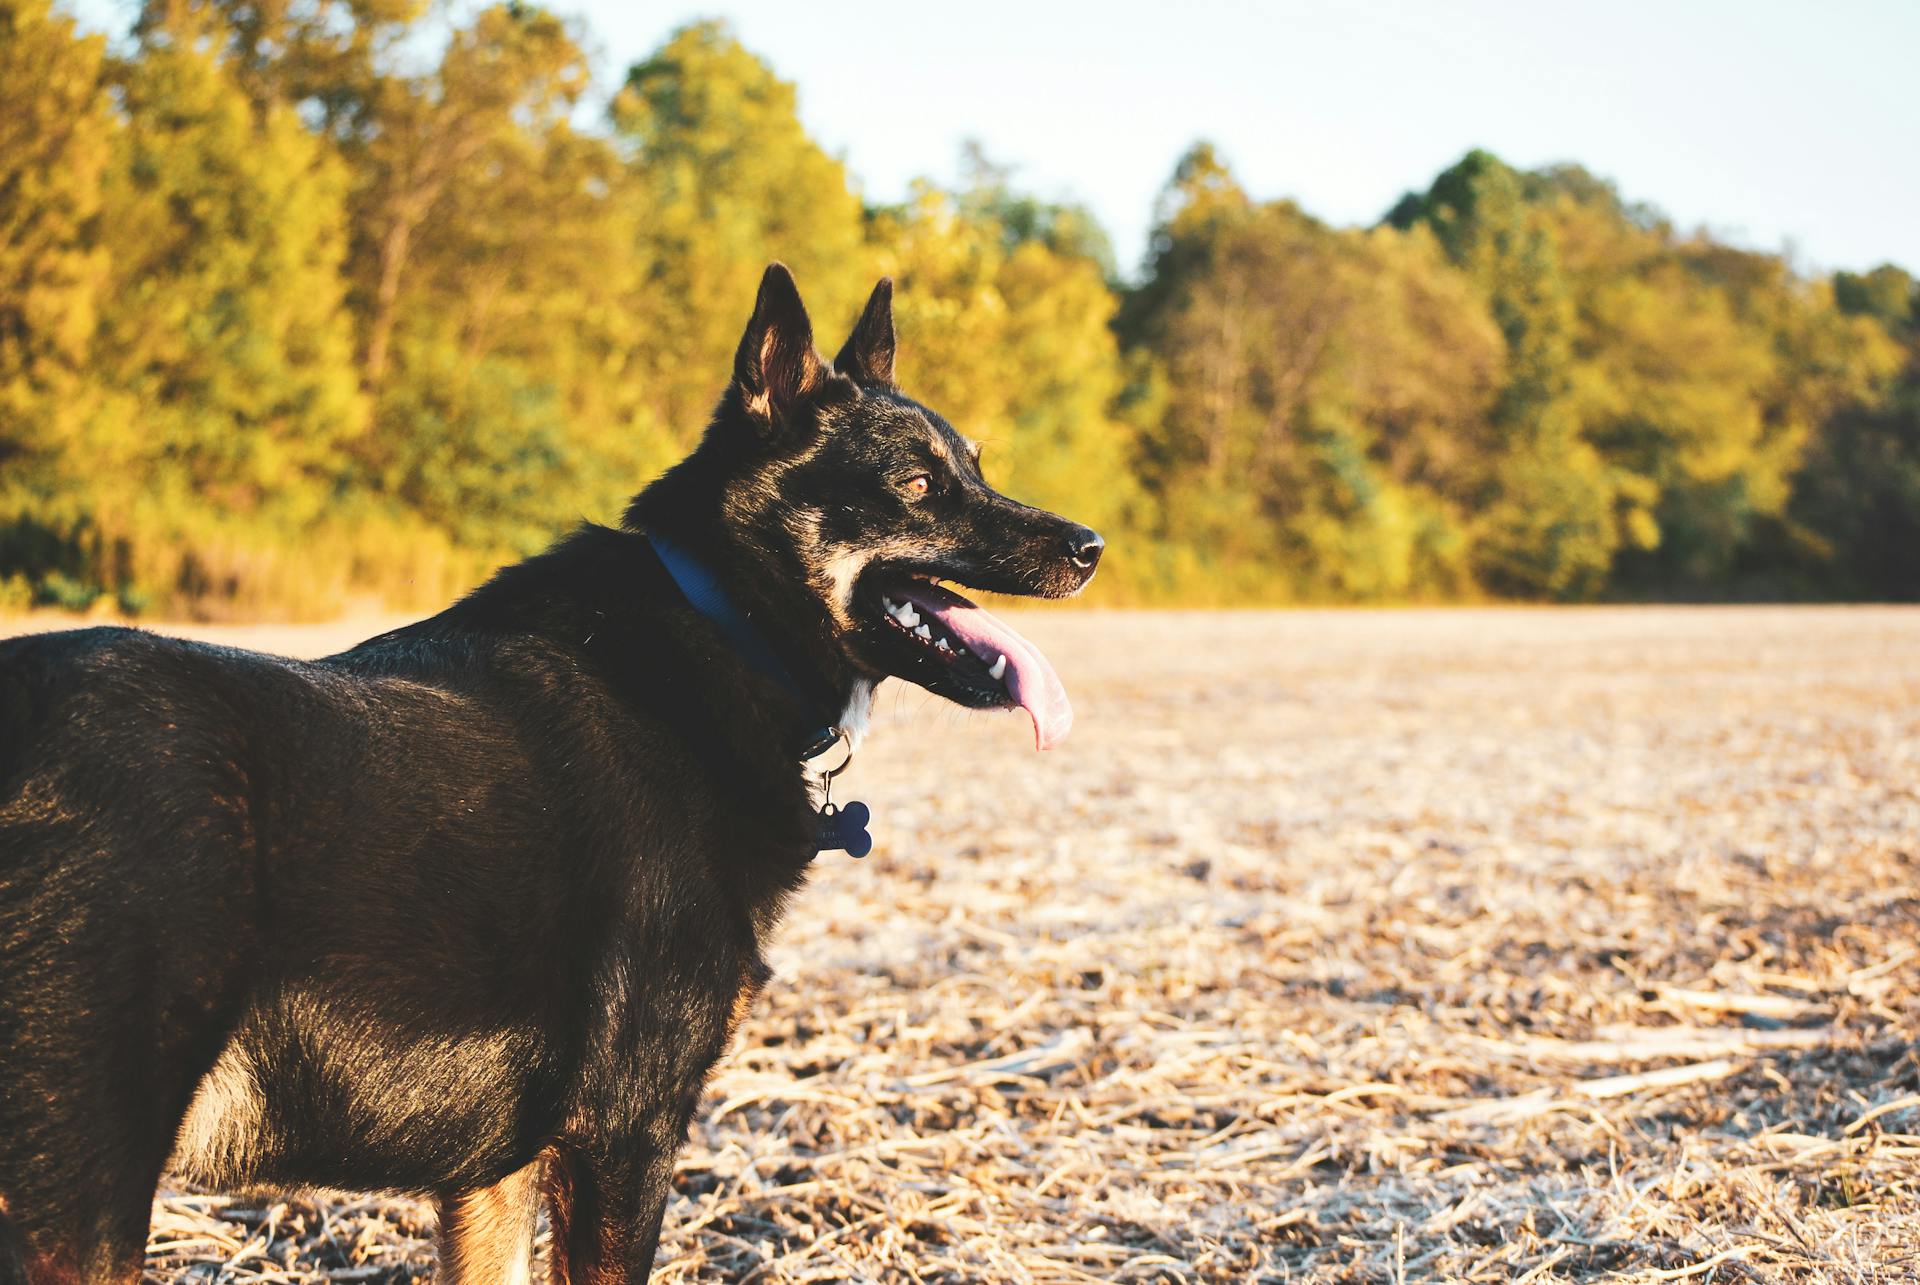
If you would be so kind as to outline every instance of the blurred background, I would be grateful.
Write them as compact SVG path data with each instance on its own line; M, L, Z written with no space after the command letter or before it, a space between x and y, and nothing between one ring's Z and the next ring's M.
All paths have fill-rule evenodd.
M904 386L985 443L992 481L1103 529L1115 551L1090 601L1160 604L1913 598L1920 595L1919 108L1911 91L1920 7L1609 4L1580 12L1521 5L978 5L935 13L855 5L430 5L411 0L0 0L0 611L43 607L199 618L309 618L433 605L583 519L603 521L703 428L766 261L793 265L830 352L876 276L896 278Z

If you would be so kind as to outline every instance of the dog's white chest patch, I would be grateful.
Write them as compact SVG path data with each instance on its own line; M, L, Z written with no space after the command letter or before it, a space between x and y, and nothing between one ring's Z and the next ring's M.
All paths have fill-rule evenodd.
M869 727L873 690L873 683L863 680L855 682L846 706L840 715L838 726L848 737L850 750L857 750Z

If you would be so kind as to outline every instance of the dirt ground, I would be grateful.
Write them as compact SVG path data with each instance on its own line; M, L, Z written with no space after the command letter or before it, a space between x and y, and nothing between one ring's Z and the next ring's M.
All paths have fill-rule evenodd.
M892 683L850 782L876 813L872 858L823 857L772 953L778 976L718 1074L681 1165L656 1281L1916 1281L1920 1263L1920 610L1644 609L1040 615L1021 621L1065 675L1080 721L1064 748L1036 757L1023 716L973 716ZM431 1213L408 1199L237 1198L171 1193L156 1206L150 1280L395 1280L429 1272ZM314 654L363 631L207 631L225 640Z

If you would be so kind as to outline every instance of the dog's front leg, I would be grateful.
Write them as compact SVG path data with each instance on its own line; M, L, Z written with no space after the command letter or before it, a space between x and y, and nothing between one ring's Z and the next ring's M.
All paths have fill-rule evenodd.
M489 1187L470 1190L439 1199L438 1264L438 1285L530 1285L533 1245L538 1208L540 1162L535 1161Z
M549 1171L549 1213L552 1227L551 1278L553 1285L646 1285L654 1261L677 1147L636 1139L609 1146L560 1148Z

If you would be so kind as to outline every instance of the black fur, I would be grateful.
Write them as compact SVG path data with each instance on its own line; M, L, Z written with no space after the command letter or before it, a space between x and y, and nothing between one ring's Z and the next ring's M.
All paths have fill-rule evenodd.
M699 449L636 497L622 529L584 528L438 615L312 664L107 627L0 642L0 1283L138 1279L151 1198L168 1158L201 1183L411 1190L442 1200L444 1270L458 1279L502 1273L530 1217L528 1166L539 1166L555 1223L556 1275L642 1281L649 1271L674 1157L709 1071L764 978L761 946L812 860L813 800L792 749L821 715L888 674L905 677L974 707L1008 703L973 657L935 657L878 618L877 594L915 573L1011 592L1059 596L1085 584L1100 548L1092 533L988 489L964 437L894 388L890 284L882 283L834 367L820 359L794 282L778 264L767 273L730 385ZM800 700L745 666L713 625L684 603L641 531L670 535L707 561L819 699Z

